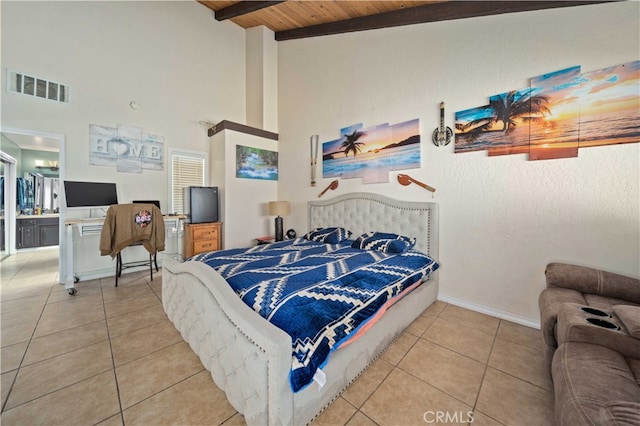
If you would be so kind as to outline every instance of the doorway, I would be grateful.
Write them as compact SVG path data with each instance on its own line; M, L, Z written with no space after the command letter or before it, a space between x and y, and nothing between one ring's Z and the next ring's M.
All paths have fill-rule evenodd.
M19 211L16 202L18 192L17 183L21 168L21 154L22 150L49 152L58 152L56 164L50 161L35 165L44 170L57 170L60 187L65 177L65 135L17 128L0 127L0 134L2 138L2 152L15 160L14 165L8 165L3 159L4 169L4 187L5 197L11 205L5 205L4 236L5 245L2 259L17 252L16 239L17 223ZM65 209L60 206L57 216L58 222L58 263L59 271L63 272L64 258L64 218ZM14 176L10 178L6 173L13 169ZM34 213L30 211L26 213Z

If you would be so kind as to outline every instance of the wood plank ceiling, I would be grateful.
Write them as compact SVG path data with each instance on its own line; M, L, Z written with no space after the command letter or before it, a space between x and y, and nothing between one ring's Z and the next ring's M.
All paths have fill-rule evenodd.
M404 25L526 11L604 3L617 0L521 1L406 0L398 1L376 0L339 0L233 1L199 0L197 1L215 12L216 19L220 21L228 19L243 28L250 28L263 25L275 32L275 39L279 41Z

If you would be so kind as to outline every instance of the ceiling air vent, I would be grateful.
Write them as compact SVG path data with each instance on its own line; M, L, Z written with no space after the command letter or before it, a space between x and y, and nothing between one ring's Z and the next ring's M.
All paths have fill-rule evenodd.
M19 72L8 70L7 75L7 91L13 93L28 95L64 103L69 103L69 86L60 83L49 81L39 77L32 76Z

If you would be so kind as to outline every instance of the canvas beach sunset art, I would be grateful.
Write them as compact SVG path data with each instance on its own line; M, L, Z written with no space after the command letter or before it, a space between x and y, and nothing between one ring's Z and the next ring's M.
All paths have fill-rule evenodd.
M421 167L419 119L415 119L392 125L386 123L366 128L361 123L341 129L341 137L335 140L324 142L322 146L323 161L322 162L323 178L331 178L340 177L345 179L354 178L362 178L364 183L378 183L389 182L389 171L412 169Z
M529 153L529 160L542 160L560 158L577 157L579 148L640 142L640 60L585 73L580 73L580 65L531 78L529 88L511 91L490 97L488 105L456 112L455 153L487 150L490 156L524 153Z

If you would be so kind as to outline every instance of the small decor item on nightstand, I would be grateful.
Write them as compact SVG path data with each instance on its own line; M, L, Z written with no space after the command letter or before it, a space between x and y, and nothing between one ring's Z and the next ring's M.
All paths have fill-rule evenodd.
M269 215L276 215L275 222L275 241L277 242L283 240L283 218L280 216L285 216L289 214L290 210L288 201L273 201L269 203Z
M294 239L296 236L297 235L295 230L293 229L289 229L288 231L287 229L286 235L288 239Z

